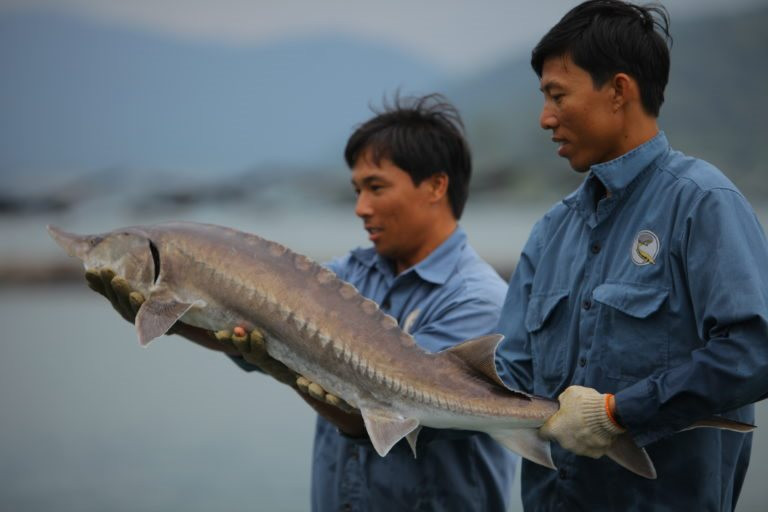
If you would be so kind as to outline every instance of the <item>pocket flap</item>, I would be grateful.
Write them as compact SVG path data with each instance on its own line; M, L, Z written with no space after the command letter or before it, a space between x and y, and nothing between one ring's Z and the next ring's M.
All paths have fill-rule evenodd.
M646 318L660 309L669 294L667 289L648 285L619 283L606 283L596 287L593 293L593 300L618 310L630 316L640 319Z
M535 295L530 297L528 308L526 313L525 326L528 332L534 332L540 329L544 324L560 301L568 297L570 291L566 290L560 290L549 294Z

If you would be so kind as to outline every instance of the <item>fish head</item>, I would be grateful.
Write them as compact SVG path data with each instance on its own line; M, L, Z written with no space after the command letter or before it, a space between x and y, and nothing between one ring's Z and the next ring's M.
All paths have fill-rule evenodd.
M136 289L146 293L157 279L159 271L159 263L156 248L147 233L137 228L128 228L116 230L107 233L90 235L80 235L67 232L49 224L47 228L50 235L70 256L80 259L83 263L86 270L98 270L102 268L109 268L122 277Z

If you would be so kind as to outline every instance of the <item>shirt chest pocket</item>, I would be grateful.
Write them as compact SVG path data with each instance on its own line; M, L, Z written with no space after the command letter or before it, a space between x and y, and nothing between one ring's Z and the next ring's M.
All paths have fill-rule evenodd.
M594 301L601 304L595 338L595 347L600 353L603 370L609 378L620 380L628 384L667 369L669 362L669 324L664 307L670 292L664 288L638 284L616 283L605 283L594 289L593 296Z
M544 392L551 389L556 389L566 374L564 366L568 329L567 311L569 290L559 290L544 294L537 294L530 297L525 319L525 325L531 344L535 380L544 385L544 389L536 392Z

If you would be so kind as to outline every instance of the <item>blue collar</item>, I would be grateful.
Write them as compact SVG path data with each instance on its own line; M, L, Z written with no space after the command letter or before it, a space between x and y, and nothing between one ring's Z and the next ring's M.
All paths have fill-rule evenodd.
M460 249L466 245L467 236L462 227L458 226L450 236L424 259L398 276L394 272L392 262L376 253L374 247L359 248L352 251L352 256L362 264L370 268L374 266L389 279L395 279L413 273L419 276L422 280L439 285L444 284L452 274L457 266L461 253Z
M663 131L659 131L652 139L613 160L591 166L589 175L578 189L563 200L566 205L574 209L581 210L583 214L590 215L594 212L596 181L598 179L610 193L610 202L616 204L631 192L645 172L653 168L651 164L661 156L669 151L669 143Z

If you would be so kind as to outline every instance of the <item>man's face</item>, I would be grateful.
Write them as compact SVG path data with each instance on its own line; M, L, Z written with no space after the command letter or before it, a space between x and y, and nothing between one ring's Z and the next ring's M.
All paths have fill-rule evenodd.
M413 265L430 229L429 210L432 206L429 201L431 192L429 179L422 181L418 186L414 184L409 174L386 159L382 159L378 165L374 164L365 152L357 161L352 170L351 180L357 196L355 212L363 221L370 240L379 254L394 261L398 269L402 270Z
M567 158L572 168L578 172L588 171L590 166L617 158L623 154L621 117L616 113L615 91L610 80L597 90L588 72L574 64L569 56L555 56L544 61L540 83L544 98L544 104L540 117L540 126L546 130L552 130L552 140L558 144L558 155Z

